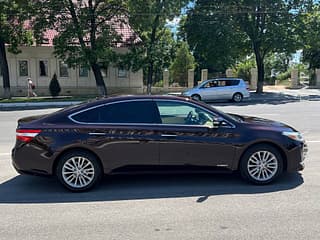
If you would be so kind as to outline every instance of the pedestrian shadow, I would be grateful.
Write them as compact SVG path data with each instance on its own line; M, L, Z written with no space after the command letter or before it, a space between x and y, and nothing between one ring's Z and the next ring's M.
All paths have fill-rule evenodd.
M167 175L141 175L119 176L108 176L103 179L100 185L88 192L78 193L74 193L70 192L61 186L55 178L45 178L29 176L17 176L1 184L0 185L0 203L12 203L17 204L22 203L60 203L83 202L106 201L115 201L145 199L175 198L190 197L196 197L199 204L207 199L219 195L225 195L242 194L247 195L269 193L290 190L296 188L301 185L304 181L302 177L299 173L284 173L277 181L272 184L260 186L249 184L241 180L238 174L189 174Z

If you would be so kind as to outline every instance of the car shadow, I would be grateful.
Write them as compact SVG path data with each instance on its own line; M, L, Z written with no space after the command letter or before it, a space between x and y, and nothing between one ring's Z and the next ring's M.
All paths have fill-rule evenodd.
M301 185L304 181L302 177L299 173L284 173L278 180L272 184L260 186L249 184L241 180L237 173L232 174L196 174L162 175L140 175L118 176L108 176L104 177L100 185L88 192L78 193L72 193L61 186L55 178L45 178L30 176L19 175L1 184L0 185L0 203L12 203L16 204L23 203L62 203L79 202L110 201L169 198L196 197L198 203L203 202L210 197L221 195L244 194L259 194L283 191L293 189Z

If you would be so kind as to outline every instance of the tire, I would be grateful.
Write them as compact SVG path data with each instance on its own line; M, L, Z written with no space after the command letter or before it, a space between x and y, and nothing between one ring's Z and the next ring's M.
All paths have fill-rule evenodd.
M242 157L240 161L239 169L242 177L246 180L250 182L258 185L262 185L267 184L272 182L282 173L283 169L283 160L281 155L277 149L269 145L263 144L257 145L252 147L248 149Z
M60 159L57 165L56 172L57 177L64 187L71 191L76 192L80 192L88 190L94 187L98 183L102 176L102 169L99 160L92 154L88 152L80 150L76 150L63 155Z
M240 102L243 100L243 95L240 93L235 93L232 98L232 101L235 102L239 103Z
M195 94L191 96L192 99L196 101L201 101L201 96L197 94Z

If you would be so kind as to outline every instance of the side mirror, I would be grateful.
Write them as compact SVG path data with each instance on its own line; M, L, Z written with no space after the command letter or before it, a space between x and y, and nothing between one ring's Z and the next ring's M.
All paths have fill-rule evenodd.
M213 127L216 128L220 127L222 124L224 120L223 118L219 117L215 117L213 120Z

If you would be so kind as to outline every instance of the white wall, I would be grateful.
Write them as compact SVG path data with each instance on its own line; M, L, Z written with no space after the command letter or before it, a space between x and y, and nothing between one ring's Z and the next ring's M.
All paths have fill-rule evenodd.
M53 74L56 73L62 89L66 89L73 94L79 93L80 94L86 93L86 91L94 93L96 89L96 82L92 71L89 71L88 77L79 77L79 68L69 68L69 77L60 77L59 70L59 61L53 54L53 47L35 46L28 47L21 47L21 53L16 55L11 53L7 53L9 67L10 83L13 90L13 95L25 95L27 84L27 78L30 77L36 86L38 93L43 94L48 94L48 87ZM104 77L107 88L128 89L128 88L137 89L139 92L143 90L143 74L142 69L134 73L129 70L127 74L127 77L123 78L118 77L118 69L115 65L108 68L107 76ZM19 77L19 60L28 60L28 76ZM40 76L39 61L42 60L48 60L48 76ZM118 48L115 52L124 53L129 50L125 48ZM2 76L0 76L0 86L3 86L2 80Z

